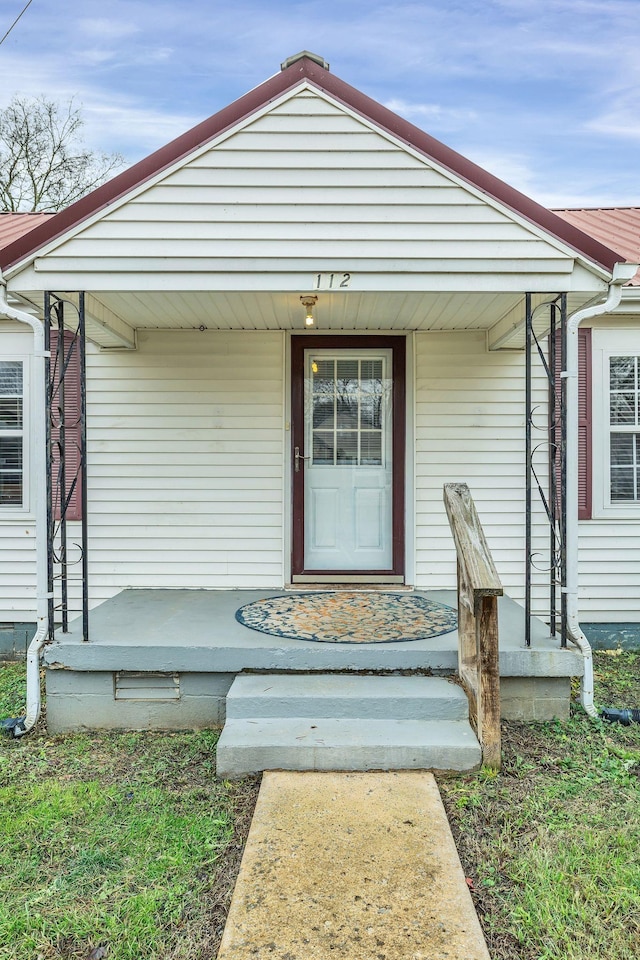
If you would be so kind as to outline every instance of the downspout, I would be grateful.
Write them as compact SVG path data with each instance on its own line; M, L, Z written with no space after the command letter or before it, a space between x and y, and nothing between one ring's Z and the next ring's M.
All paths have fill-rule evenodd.
M567 422L566 494L566 544L567 566L566 582L567 610L567 624L569 639L578 647L584 658L584 673L581 684L581 703L587 714L595 718L598 714L593 701L593 663L591 647L579 624L578 613L578 388L578 327L582 321L612 312L620 303L623 284L632 278L638 269L637 264L615 263L606 301L577 310L567 321L566 392Z
M34 339L34 383L32 388L33 404L31 416L34 458L35 490L37 631L27 651L26 706L26 716L4 723L5 728L11 729L15 737L19 737L31 731L39 719L41 709L40 674L40 654L48 635L48 577L47 564L48 546L47 523L47 492L46 433L46 398L45 389L46 363L49 353L45 349L44 326L40 320L23 311L9 306L6 294L6 282L0 269L0 316L28 325L32 328Z

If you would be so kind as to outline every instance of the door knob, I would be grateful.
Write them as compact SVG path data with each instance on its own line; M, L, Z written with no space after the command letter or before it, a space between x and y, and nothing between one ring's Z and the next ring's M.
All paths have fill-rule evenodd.
M294 451L294 469L296 473L300 471L300 460L310 460L312 457L308 456L301 455L299 446L295 446Z

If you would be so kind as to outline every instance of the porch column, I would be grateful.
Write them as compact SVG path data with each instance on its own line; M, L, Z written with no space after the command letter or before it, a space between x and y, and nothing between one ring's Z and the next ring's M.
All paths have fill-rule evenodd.
M47 290L44 295L45 337L46 348L51 351L46 387L47 425L47 502L48 506L47 551L49 590L49 637L54 638L56 608L60 611L63 632L67 632L69 607L68 592L67 523L71 519L81 522L81 551L82 631L83 641L89 640L88 611L88 531L87 508L85 293L80 292L76 303ZM60 604L56 607L54 592L57 581L60 586ZM54 569L56 562L60 566L57 576Z

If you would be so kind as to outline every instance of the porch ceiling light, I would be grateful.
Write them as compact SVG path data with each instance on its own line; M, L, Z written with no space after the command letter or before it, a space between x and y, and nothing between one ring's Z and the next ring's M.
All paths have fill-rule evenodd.
M308 295L306 296L301 296L300 300L306 310L305 322L306 326L310 327L314 325L313 309L319 298L315 295Z

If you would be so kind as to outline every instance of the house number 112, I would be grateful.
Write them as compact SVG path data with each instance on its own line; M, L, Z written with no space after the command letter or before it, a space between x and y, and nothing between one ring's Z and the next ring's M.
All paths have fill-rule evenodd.
M351 279L351 273L319 273L315 274L314 283L314 289L336 289L349 287Z

